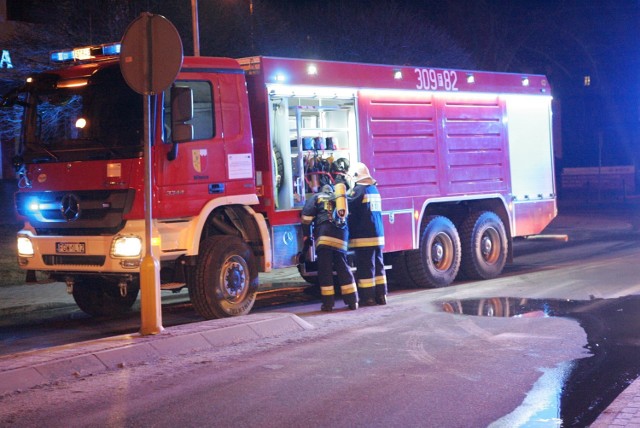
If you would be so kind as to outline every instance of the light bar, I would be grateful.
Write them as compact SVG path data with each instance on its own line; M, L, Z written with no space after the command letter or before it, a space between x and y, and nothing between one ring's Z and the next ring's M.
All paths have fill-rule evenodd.
M64 62L71 61L74 59L73 52L72 50L68 51L64 51L56 52L51 53L50 60L50 61L55 62Z
M108 56L115 56L120 54L121 48L121 44L119 43L112 43L114 44L107 45L103 45L102 49L103 51L103 55Z
M86 61L116 56L120 54L121 48L121 43L112 43L109 44L90 46L75 48L67 50L52 52L49 59L53 62Z

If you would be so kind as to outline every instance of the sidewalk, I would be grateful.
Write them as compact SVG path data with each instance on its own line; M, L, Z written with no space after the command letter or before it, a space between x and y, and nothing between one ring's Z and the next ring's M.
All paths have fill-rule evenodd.
M87 376L129 366L152 362L161 358L189 354L197 351L224 347L262 338L271 338L315 328L294 313L277 313L255 313L244 316L198 322L165 328L161 334L145 336L136 333L0 356L0 396L55 381ZM48 284L26 284L0 288L0 326L8 326L19 317L25 321L33 311L67 312L71 308L77 308L72 296L68 294L64 283L57 282ZM266 289L276 289L297 284L301 281L295 269L284 269L272 274L261 274L261 281L267 285ZM185 300L185 293L174 295L163 294L163 302L174 299Z
M640 428L640 379L637 379L627 387L608 407L597 419L591 426L591 428L619 427L636 428Z

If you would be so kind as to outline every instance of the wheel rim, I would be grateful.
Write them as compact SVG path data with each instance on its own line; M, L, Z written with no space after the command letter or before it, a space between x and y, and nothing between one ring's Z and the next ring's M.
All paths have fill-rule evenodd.
M483 299L479 302L478 311L478 316L493 317L500 317L504 316L503 311L503 307L501 299L497 298L492 298L488 299Z
M221 280L220 282L225 300L231 302L242 301L248 290L249 280L249 269L244 259L238 256L232 256L226 260L221 269Z
M445 233L440 233L435 236L431 246L431 259L435 268L438 270L445 271L452 265L453 259L453 243L450 237Z
M495 316L495 309L493 305L489 303L482 308L482 315L487 317L491 317Z
M483 260L487 263L492 264L496 263L499 259L501 252L501 247L500 236L497 230L493 228L489 228L482 234L480 246L481 255Z

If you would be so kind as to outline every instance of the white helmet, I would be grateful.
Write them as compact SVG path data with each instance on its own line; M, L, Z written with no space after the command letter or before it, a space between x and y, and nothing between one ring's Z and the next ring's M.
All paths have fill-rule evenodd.
M371 176L368 168L365 164L361 162L357 162L351 169L350 174L353 178L353 181L356 183L366 179L374 180Z

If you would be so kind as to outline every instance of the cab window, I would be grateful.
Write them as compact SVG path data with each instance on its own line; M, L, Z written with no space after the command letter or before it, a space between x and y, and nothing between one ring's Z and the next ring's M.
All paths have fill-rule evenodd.
M194 109L194 115L192 120L187 123L193 125L194 133L194 140L212 139L216 132L215 127L212 88L210 82L204 81L177 81L174 86L187 87L193 91ZM166 144L172 142L170 134L171 124L171 104L170 89L164 92L163 112L164 122L164 132L163 139Z

